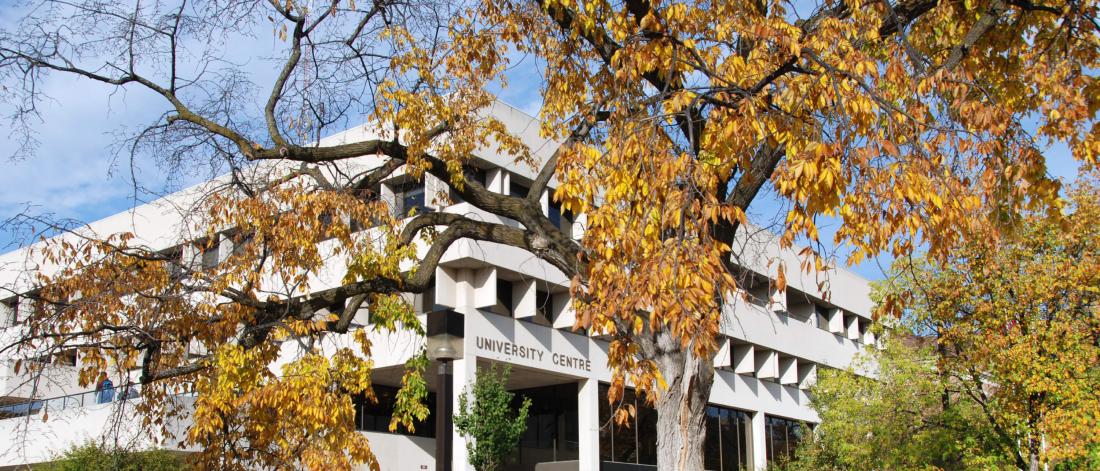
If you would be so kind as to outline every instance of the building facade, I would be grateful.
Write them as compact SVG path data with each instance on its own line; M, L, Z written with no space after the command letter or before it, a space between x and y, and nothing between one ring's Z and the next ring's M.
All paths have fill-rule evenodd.
M628 392L626 401L637 401L637 415L628 426L613 423L606 397L611 374L607 366L607 342L572 330L574 319L567 278L549 264L519 248L462 239L446 250L428 292L408 297L422 317L442 309L462 315L462 357L451 362L451 390L459 392L472 382L479 369L495 364L511 364L510 389L533 400L526 432L507 469L520 471L656 469L656 413ZM778 292L769 281L780 262L796 268L800 260L794 251L780 250L776 238L766 230L745 229L735 247L736 261L745 271L743 290L728 301L722 325L722 349L715 361L717 372L706 417L705 466L714 470L759 469L794 452L803 424L817 421L806 391L822 368L846 368L861 349L876 342L869 328L871 305L868 282L842 268L815 274L788 275L787 288ZM21 433L29 434L23 445L0 450L0 468L40 462L106 426L106 410L120 403L125 393L105 403L77 389L75 371L78 359L75 353L48 359L48 380L29 383L13 370L14 358L4 358L0 366L0 418L0 443ZM427 373L432 415L411 434L387 433L393 397L408 359L422 350L425 339L399 332L372 334L378 402L357 401L356 427L368 436L384 470L435 469L439 434L434 423L439 377ZM225 236L214 251L187 253L179 209L204 191L202 185L88 225L97 237L128 230L154 249L172 251L175 246L184 262L214 264L232 252L232 242ZM400 215L410 210L455 212L506 224L515 224L461 202L443 207L437 194L448 187L428 174L422 183L409 180L399 173L381 186L380 193ZM30 272L45 269L26 248L0 257L0 323L6 339L16 338L25 312L19 293L32 289ZM488 150L480 155L470 175L495 193L525 194L537 170ZM536 159L546 159L553 148L538 136L536 120L502 103L490 111L533 148ZM574 220L552 203L551 188L541 198L545 213L578 238L584 234L583 216ZM332 256L330 273L318 274L312 286L322 289L339 284L347 260ZM454 469L468 469L464 439L456 434L449 440ZM327 138L323 144L353 141L370 137L369 128L358 128ZM51 422L16 420L51 409ZM358 164L367 168L380 162L367 155ZM363 326L371 324L366 310L354 322ZM351 341L347 336L332 336L332 346ZM64 428L66 420L82 426Z

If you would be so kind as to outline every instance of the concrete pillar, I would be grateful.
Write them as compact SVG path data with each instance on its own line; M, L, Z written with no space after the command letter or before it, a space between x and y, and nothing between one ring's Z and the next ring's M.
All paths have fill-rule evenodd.
M780 355L778 358L778 379L781 385L793 385L798 383L797 359L794 357L784 355Z
M774 351L761 349L757 349L754 353L755 361L755 373L757 378L762 379L777 379L779 375L778 354Z
M436 304L450 307L458 311L457 274L457 270L450 269L442 267L437 267L435 273L435 291Z
M486 172L486 184L488 190L495 193L508 194L509 178L508 172L500 168L494 168Z
M232 255L234 248L233 240L225 233L220 233L215 237L218 237L218 244L217 248L218 254L218 262L220 263L225 261Z
M550 200L549 196L549 192L544 190L541 194L539 200L541 209L544 215L549 215L549 204Z
M752 375L756 372L754 345L750 344L736 344L731 346L732 352L732 360L734 372L739 374Z
M801 389L809 389L816 383L817 375L817 364L812 362L799 362L797 366L798 372L798 387Z
M599 432L600 428L599 415L599 382L594 379L580 380L578 395L579 457L579 471L599 471L600 464L599 457Z
M449 205L444 203L449 199L449 186L448 182L443 181L431 174L425 172L423 182L425 190L425 204L430 207L438 209Z
M769 305L772 312L778 313L787 311L787 299L785 290L779 290L774 287L769 287Z
M390 214L396 214L397 202L396 196L390 185L382 184L380 187L380 199L388 205L390 209Z
M572 235L573 239L578 240L582 239L584 234L585 229L587 222L587 218L585 214L580 214L575 216L572 231Z
M827 330L835 334L842 335L845 333L844 318L843 311L837 308L832 308L828 310L827 317Z
M497 270L494 266L475 270L473 280L473 295L474 307L480 308L493 306L496 302Z
M464 341L466 342L466 354L465 358L453 361L453 410L457 412L459 408L459 398L462 392L472 389L476 376L477 357L469 354L473 351L473 336L467 336ZM468 462L466 444L466 439L459 434L455 429L452 438L452 471L476 471Z
M562 292L551 295L554 308L554 316L553 327L559 329L570 329L574 326L576 318L572 303L572 298L568 292Z
M0 303L0 327L6 328L16 323L17 311L16 307L18 302L16 297L10 301L6 300Z
M845 316L845 332L848 339L855 341L859 341L861 337L859 326L859 317L855 315L848 316Z
M876 345L876 337L874 333L869 326L865 331L862 336L863 343L867 345Z
M518 280L513 282L513 305L514 303L513 317L517 319L526 318L530 318L536 315L536 286L534 280Z
M752 451L750 459L752 468L758 471L762 471L767 467L766 430L766 421L764 412L756 412L752 414L751 425L751 431Z
M473 284L474 286L474 272L470 269L457 269L455 272L455 306L457 312L466 313L476 308L475 304Z
M720 344L719 349L715 356L713 363L715 368L732 368L731 340L727 337L722 337L720 340Z

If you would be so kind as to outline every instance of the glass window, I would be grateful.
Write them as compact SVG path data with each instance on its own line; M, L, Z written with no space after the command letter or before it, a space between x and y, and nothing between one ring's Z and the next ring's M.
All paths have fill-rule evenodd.
M353 399L356 415L356 430L389 433L389 425L395 405L395 400L398 388L384 385L374 385L373 388L377 401L373 402L362 395ZM434 417L436 400L434 393L429 393L425 401L429 411L428 417L423 421L414 423L415 430L411 433L403 427L399 425L397 433L402 434L429 438L435 436L435 421Z
M540 316L549 322L553 322L553 315L554 311L553 307L552 296L547 292L543 290L536 290L536 314Z
M486 170L480 167L468 166L464 168L464 175L467 182L475 182L486 188L487 186L488 179ZM449 192L449 197L455 205L464 201L459 193L452 187Z
M422 213L426 210L424 186L422 182L411 181L394 186L395 202L397 206L395 209L395 216L402 217L409 215L414 210L418 213Z
M530 398L532 402L527 421L527 427L521 439L517 452L510 456L504 469L510 471L529 470L534 469L535 464L545 462L577 460L579 447L577 441L579 435L577 419L577 400L578 386L575 382L557 385L525 389L513 391L514 395L512 407L517 410L521 406L523 398Z
M574 220L573 214L569 211L562 209L561 203L554 201L553 189L551 192L548 208L548 217L554 226L559 228L567 237L572 237L572 227Z
M600 436L600 456L602 461L607 461L656 465L657 411L646 405L644 399L637 398L631 389L624 390L623 404L635 405L636 415L625 424L616 424L613 418L614 407L607 402L609 386L601 383L599 392L600 398L599 420L601 425Z
M801 439L803 423L779 417L766 416L766 430L767 457L769 462L785 462L793 458Z
M600 426L599 439L600 459L603 461L613 461L613 426L611 418L612 414L611 407L607 399L609 386L605 384L600 384L598 393L599 397L599 422Z
M657 442L657 411L650 407L646 406L644 400L640 399L636 402L637 419L638 463L642 464L657 465L657 460L656 450Z
M219 244L216 242L205 241L200 243L201 253L201 267L204 269L211 269L215 267L219 264Z
M513 285L510 281L504 280L498 278L496 283L497 287L497 301L493 310L497 313L502 315L513 316Z
M516 181L516 176L512 175L510 182L509 189L509 196L522 197L520 198L526 197L530 189L527 185Z
M713 406L709 406L706 410L705 424L704 459L704 467L708 470L723 470L721 462L720 435L720 418L722 410Z

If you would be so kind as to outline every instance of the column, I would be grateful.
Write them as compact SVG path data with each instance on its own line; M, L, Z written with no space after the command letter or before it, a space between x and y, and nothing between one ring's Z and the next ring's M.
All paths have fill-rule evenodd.
M468 337L464 340L468 343L464 349L467 353L465 358L452 362L453 393L452 406L454 411L459 410L459 397L461 393L472 387L475 380L476 372L477 357L470 355L473 349L471 344L473 337ZM468 462L466 444L466 439L459 434L455 429L452 435L452 471L476 471Z
M764 412L755 412L752 416L751 424L752 444L752 455L751 457L752 465L755 470L762 471L767 467L766 442L766 422Z
M579 381L578 395L579 457L579 471L599 471L599 431L600 427L599 410L599 382L595 379L588 379Z

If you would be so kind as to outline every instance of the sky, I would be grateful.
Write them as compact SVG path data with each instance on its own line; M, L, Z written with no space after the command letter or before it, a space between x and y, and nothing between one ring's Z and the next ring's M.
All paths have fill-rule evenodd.
M0 142L0 222L23 211L38 214L48 214L55 218L91 222L130 208L149 199L148 193L135 192L132 182L134 178L150 188L166 191L200 181L198 175L169 179L147 154L132 162L117 152L118 137L156 119L167 108L162 98L144 90L109 87L89 80L54 74L46 79L43 90L50 99L41 103L41 121L34 126L41 145L34 155L15 155L16 145L8 122L0 120L0 134L8 138ZM233 43L234 54L256 83L268 84L274 69L272 60L261 57L278 56L280 45L264 34L257 34L252 38L239 38ZM493 90L505 101L531 114L537 114L541 104L538 85L543 81L528 57L509 72L509 88ZM1050 174L1070 181L1076 175L1078 165L1063 144L1047 149ZM881 279L891 260L883 256L849 268L870 280ZM780 204L774 194L768 194L750 209L750 218L774 217ZM819 220L823 242L843 258L847 252L844 247L833 247L830 242L839 222L835 220ZM0 231L0 252L6 252L23 243L22 234ZM13 16L0 16L0 27L11 26Z

